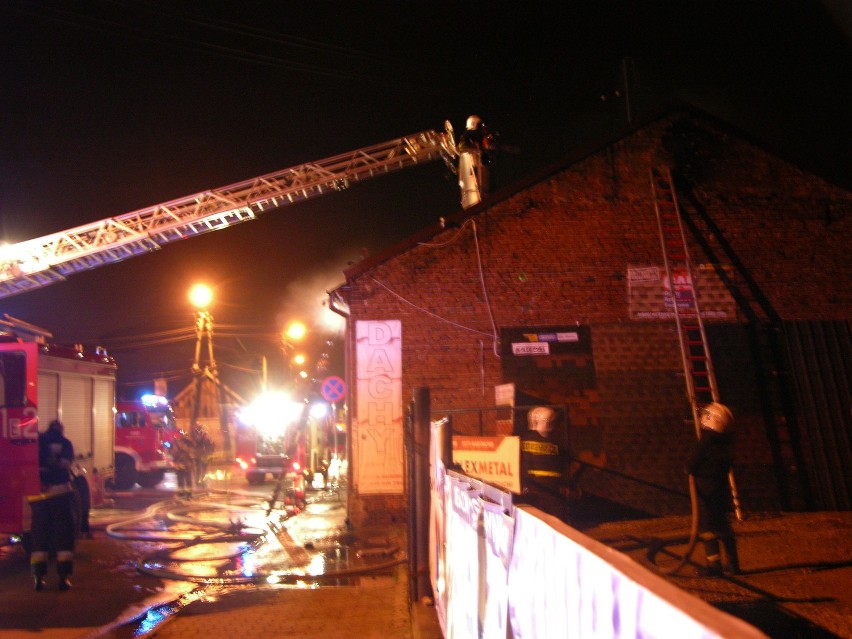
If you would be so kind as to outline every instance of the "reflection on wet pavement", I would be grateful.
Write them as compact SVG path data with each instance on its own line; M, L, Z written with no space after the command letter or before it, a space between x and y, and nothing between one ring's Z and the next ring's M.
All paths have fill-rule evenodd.
M218 492L212 492L193 497L191 502L171 500L155 504L139 515L108 525L107 534L137 546L141 557L133 568L163 579L195 584L194 588L167 602L154 606L121 633L135 637L148 635L166 620L191 603L215 600L237 590L280 588L310 588L355 585L361 575L389 569L399 563L397 545L385 543L366 549L354 548L345 525L345 502L331 492L318 493L303 511L294 508L268 509L269 502L261 497Z

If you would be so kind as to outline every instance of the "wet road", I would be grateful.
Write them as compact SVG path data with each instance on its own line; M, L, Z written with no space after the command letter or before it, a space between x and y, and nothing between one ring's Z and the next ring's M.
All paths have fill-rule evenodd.
M76 551L74 586L70 592L59 592L49 576L47 589L39 594L32 591L26 557L20 548L4 547L0 552L0 638L11 639L37 632L44 638L73 637L101 633L152 610L168 615L172 605L201 597L209 589L221 590L246 584L281 585L295 580L294 575L340 582L346 575L332 578L330 574L348 570L351 557L345 541L345 503L340 496L327 492L308 493L312 503L301 513L279 502L274 509L267 508L275 483L249 487L243 478L221 471L209 480L209 490L188 501L175 500L175 487L171 475L158 488L109 493L109 504L91 511L92 539L80 539Z

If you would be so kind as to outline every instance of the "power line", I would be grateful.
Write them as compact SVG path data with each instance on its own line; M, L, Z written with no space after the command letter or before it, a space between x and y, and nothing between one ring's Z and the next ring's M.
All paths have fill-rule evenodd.
M129 24L105 17L81 14L75 11L55 6L40 5L29 0L17 0L17 5L14 9L29 16L49 19L58 23L115 37L119 36L131 38L138 41L171 47L257 65L279 68L306 74L349 80L379 82L377 77L358 72L343 70L339 63L324 65L303 62L273 54L267 54L188 37L184 34L177 35ZM294 47L308 48L308 44L316 50L341 56L349 49L307 40L293 38L289 36L274 38L261 30L248 27L228 26L185 18L171 14L181 20L212 29L228 30L237 35ZM294 41L287 43L288 38Z

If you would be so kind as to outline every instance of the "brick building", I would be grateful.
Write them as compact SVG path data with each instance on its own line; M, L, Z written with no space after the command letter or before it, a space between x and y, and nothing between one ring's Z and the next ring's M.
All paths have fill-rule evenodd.
M677 288L668 286L651 181L651 168L670 169L686 233L694 292L698 299L721 400L735 411L737 427L737 488L744 511L850 508L850 482L844 469L850 455L850 416L852 265L847 249L852 237L852 193L774 155L714 118L688 107L677 107L635 126L621 136L580 154L437 224L382 255L372 256L345 271L346 283L331 293L331 302L347 314L347 374L350 384L353 483L349 513L355 524L405 518L402 418L416 387L429 387L433 419L452 411L456 433L508 434L521 428L519 418L495 407L495 386L514 383L518 402L558 406L574 456L589 465L581 481L586 493L655 514L689 512L683 461L696 436L672 305L679 302Z

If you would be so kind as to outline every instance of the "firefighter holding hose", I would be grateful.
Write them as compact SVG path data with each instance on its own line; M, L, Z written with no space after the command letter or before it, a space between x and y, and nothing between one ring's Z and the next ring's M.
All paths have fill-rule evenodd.
M694 477L698 506L698 537L703 543L706 555L706 567L700 571L707 576L722 576L724 572L731 574L740 574L740 568L735 536L729 520L729 512L732 500L728 478L733 459L733 415L729 408L717 402L713 402L701 409L699 438L687 464L687 472ZM724 571L721 559L720 541L725 553Z

